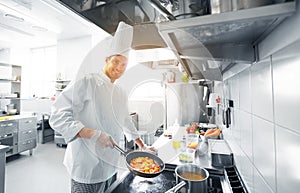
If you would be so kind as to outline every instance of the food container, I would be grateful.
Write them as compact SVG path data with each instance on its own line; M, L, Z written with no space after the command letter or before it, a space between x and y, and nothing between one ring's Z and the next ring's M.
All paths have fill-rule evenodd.
M232 151L228 144L225 140L222 140L208 139L208 143L209 149L211 156L211 162L212 166L217 167L224 167L233 166L234 164L234 159Z
M186 142L187 148L197 149L198 145L199 136L196 134L187 134L186 137Z
M190 148L186 148L186 150L180 153L179 156L179 161L186 163L193 163L195 159L195 154L196 150Z

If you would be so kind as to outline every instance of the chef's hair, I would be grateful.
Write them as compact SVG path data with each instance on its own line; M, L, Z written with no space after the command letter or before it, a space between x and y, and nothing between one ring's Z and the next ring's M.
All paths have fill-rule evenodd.
M110 61L114 56L120 56L127 57L121 54L113 54L107 57Z

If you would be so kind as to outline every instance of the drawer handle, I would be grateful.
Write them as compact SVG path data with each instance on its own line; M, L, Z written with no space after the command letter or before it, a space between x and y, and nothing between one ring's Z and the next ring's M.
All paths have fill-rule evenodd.
M24 123L31 123L32 121L33 120L29 120Z
M1 127L4 127L13 126L13 123L8 123L10 124L1 124Z
M31 141L26 141L22 143L24 145L29 144L33 141L29 140Z

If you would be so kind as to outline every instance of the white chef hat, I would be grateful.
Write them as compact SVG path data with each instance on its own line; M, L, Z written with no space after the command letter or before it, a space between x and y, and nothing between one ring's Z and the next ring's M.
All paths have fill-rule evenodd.
M109 49L108 47L109 55L120 54L125 56L128 57L133 37L133 27L123 22L120 22L110 44L110 45Z
M84 59L81 65L78 70L75 80L81 79L83 77L87 74L92 73L96 73L100 71L105 65L105 61L106 57L117 54L120 54L125 56L128 57L133 37L133 27L123 22L120 22L114 35L115 36L109 36L101 41L93 48L92 48Z

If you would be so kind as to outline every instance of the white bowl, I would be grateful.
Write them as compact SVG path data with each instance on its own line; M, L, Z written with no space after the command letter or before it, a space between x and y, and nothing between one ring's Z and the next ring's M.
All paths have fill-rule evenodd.
M8 114L13 115L15 115L17 113L17 109L8 109Z

